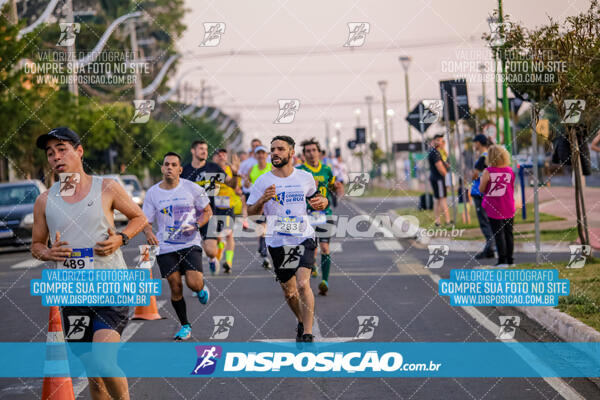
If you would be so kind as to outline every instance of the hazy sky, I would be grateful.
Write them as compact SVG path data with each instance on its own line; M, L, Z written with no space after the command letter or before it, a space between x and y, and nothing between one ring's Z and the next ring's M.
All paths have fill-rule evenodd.
M419 99L439 98L439 80L468 75L453 72L456 62L466 59L473 62L467 71L473 74L468 84L470 104L476 104L482 91L481 78L476 65L489 59L489 53L480 37L489 30L486 19L498 2L491 0L450 1L446 0L378 1L305 0L291 1L187 0L189 10L184 21L189 27L176 47L185 56L178 69L178 76L188 68L201 66L202 70L187 75L185 81L198 90L202 79L212 87L215 104L229 113L239 114L242 128L246 133L245 144L254 136L266 140L275 134L288 134L300 139L315 136L325 139L325 119L330 121L332 137L335 122L340 122L343 147L354 135L353 129L356 124L355 108L361 108L361 124L366 125L367 114L364 99L368 94L374 97L373 116L382 121L381 93L376 81L388 80L388 107L395 111L393 141L407 141L404 72L397 58L405 53L413 59L409 69L410 105L414 105ZM545 23L549 16L560 19L587 9L588 0L558 0L530 1L504 0L504 10L514 21L533 26ZM348 22L367 22L371 27L363 46L352 50L342 46L348 38ZM278 113L277 99L300 99L300 108L292 124L272 124ZM225 22L226 30L218 47L199 47L204 35L203 22ZM250 55L221 55L231 51L250 51ZM486 83L486 97L493 97L493 85ZM298 53L293 55L276 55L283 51ZM413 130L413 138L419 139L419 133Z

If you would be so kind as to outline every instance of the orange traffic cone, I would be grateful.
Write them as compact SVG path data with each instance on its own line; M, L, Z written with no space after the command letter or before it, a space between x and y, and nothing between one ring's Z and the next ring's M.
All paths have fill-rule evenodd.
M47 337L47 355L44 367L44 376L42 390L42 400L68 400L75 399L73 388L72 381L69 375L69 369L61 320L60 312L58 306L51 306L49 316L49 327Z
M159 315L155 296L151 296L150 303L148 306L137 306L135 309L134 315L131 319L153 320L164 319ZM152 273L150 269L150 277L152 280Z

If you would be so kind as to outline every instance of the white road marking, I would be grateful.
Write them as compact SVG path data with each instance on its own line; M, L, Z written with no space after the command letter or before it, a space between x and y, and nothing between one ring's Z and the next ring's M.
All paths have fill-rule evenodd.
M547 383L558 393L564 398L568 400L583 400L584 398L572 387L562 379L557 377L544 377L543 380ZM489 319L476 308L471 306L461 306L461 308L481 325L494 335L498 334L500 327ZM517 353L525 360L534 358L535 356L523 348L521 353ZM439 275L431 273L431 271L424 268L424 265L423 267L434 282L438 283L441 278ZM353 204L353 208L361 214L367 215L372 224L373 220L364 210ZM512 339L511 342L520 343L516 340Z
M333 241L335 242L330 242L330 253L343 252L342 243Z
M583 400L586 399L582 396L572 387L562 379L557 377L542 377L542 379L564 398L568 400ZM461 308L481 325L493 334L497 335L501 327L490 320L474 306L461 306ZM538 360L537 357L523 346L517 354L525 361L532 360ZM430 277L435 283L439 284L440 276L431 273ZM505 342L520 343L514 339L504 340L502 341ZM536 368L533 364L532 367Z
M377 240L373 242L378 251L399 251L403 250L403 246L396 240Z
M137 331L142 327L143 321L131 321L125 328L121 337L121 342L125 342L129 341ZM73 388L76 399L88 385L88 381L87 377L73 378ZM168 302L165 300L158 300L157 303L157 309L159 310Z
M25 260L11 266L10 268L13 269L24 269L35 268L43 264L45 264L45 261L40 260L32 258Z

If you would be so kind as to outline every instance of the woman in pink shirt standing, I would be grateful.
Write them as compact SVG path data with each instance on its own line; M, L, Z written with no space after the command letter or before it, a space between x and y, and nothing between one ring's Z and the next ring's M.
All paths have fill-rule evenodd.
M496 244L498 255L498 264L495 266L502 267L513 266L514 262L513 257L514 242L513 237L513 218L515 214L514 189L515 175L511 166L510 154L503 146L493 145L488 150L489 167L483 172L481 179L479 188L484 197L482 203L482 207L486 212L490 221Z

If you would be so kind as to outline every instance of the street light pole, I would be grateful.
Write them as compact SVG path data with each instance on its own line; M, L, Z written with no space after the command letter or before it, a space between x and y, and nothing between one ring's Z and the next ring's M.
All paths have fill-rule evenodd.
M387 171L389 175L391 173L390 166L390 149L388 132L387 109L386 95L387 81L382 80L378 82L378 84L382 94L383 115L384 129L384 133L386 148L386 159Z
M485 64L481 63L479 66L479 69L482 75L482 107L485 113L486 109L486 102L485 83L485 75L484 77L485 69Z
M361 173L364 173L365 169L364 168L364 160L365 142L361 144L360 155ZM356 128L360 127L360 121L361 109L357 108L354 112L356 116ZM366 134L365 136L365 141L366 143Z
M393 118L395 115L395 111L392 109L388 109L387 112L388 121L389 125L390 138L390 142L392 145L392 152L391 157L392 157L394 176L398 177L396 161L396 154L393 150L394 131L393 130ZM409 154L411 154L410 151Z
M506 77L506 65L505 58L500 54L500 58L502 69L502 77L503 75L502 84L503 105L504 133L504 144L509 153L512 154L512 139L510 123L509 112ZM498 0L499 19L498 17L500 33L501 36L504 35L503 17L502 4L502 0Z
M330 142L329 123L330 122L326 119L324 120L325 126L325 130L326 138L325 138L327 153L331 153Z
M409 88L408 69L411 62L411 57L405 55L398 58L404 70L405 85L406 101L406 105L407 117L410 113L410 101ZM416 178L414 161L412 152L409 152L410 178ZM412 144L412 132L410 124L407 123L408 138L408 142Z

